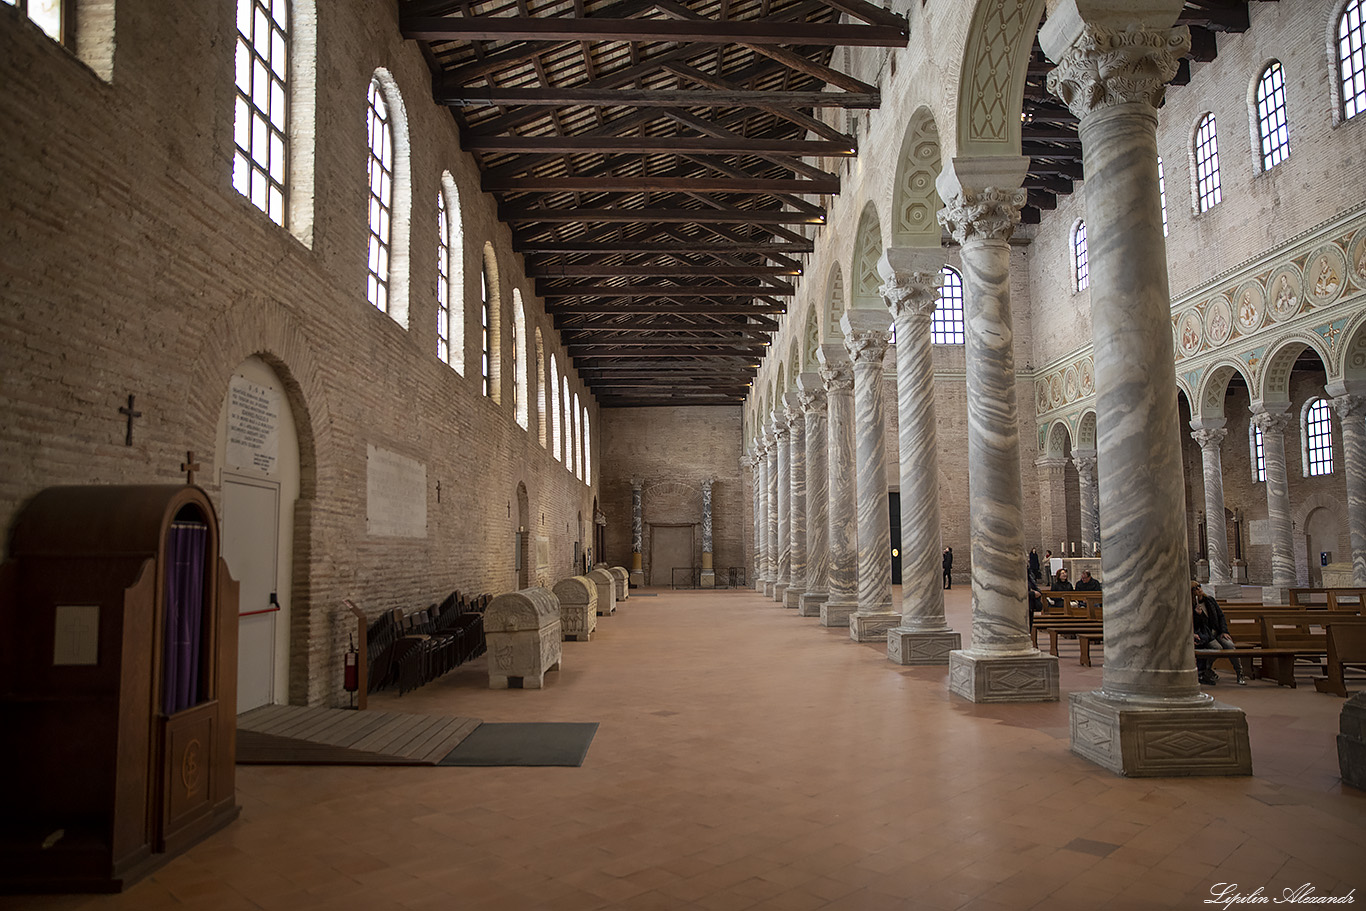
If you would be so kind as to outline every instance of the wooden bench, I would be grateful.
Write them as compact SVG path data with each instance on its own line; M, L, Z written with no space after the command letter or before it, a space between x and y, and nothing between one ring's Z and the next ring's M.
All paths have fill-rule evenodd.
M1274 679L1279 685L1295 688L1294 663L1299 652L1295 649L1278 647L1270 648L1254 645L1239 647L1233 650L1217 649L1195 649L1196 658L1209 658L1211 668L1218 659L1238 658L1243 664L1245 674L1256 679ZM1260 659L1260 667L1254 667L1251 662L1253 658Z
M1332 693L1345 698L1348 694L1344 670L1346 666L1366 668L1366 622L1331 623L1326 627L1327 649L1327 669L1325 677L1314 679L1315 687L1318 692Z
M1054 656L1058 656L1059 637L1064 635L1076 637L1083 633L1100 635L1104 630L1100 621L1084 620L1075 620L1070 622L1064 621L1054 621L1045 625L1041 628L1049 634L1049 653ZM1035 640L1037 643L1037 632L1041 627L1035 626Z
M1091 650L1091 644L1103 644L1104 634L1102 630L1101 632L1081 632L1077 634L1077 639L1080 649L1079 661L1082 666L1092 667Z
M1043 601L1043 609L1038 616L1051 618L1059 616L1078 617L1096 620L1101 620L1103 592L1087 591L1065 591L1040 590ZM1062 601L1062 605L1053 605L1053 599Z
M1288 599L1292 606L1305 605L1311 607L1325 607L1330 610L1347 609L1361 610L1366 601L1366 588L1348 587L1299 587L1288 589Z

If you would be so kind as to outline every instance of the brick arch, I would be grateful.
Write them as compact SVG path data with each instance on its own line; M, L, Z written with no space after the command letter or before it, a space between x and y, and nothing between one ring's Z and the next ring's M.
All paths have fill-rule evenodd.
M1027 70L1034 40L1045 5L1044 0L980 0L975 5L965 41L956 95L955 157L1019 155L1021 150L1021 112Z
M1076 444L1077 449L1096 449L1096 411L1092 409L1082 413L1078 426Z
M1340 347L1338 361L1329 368L1330 377L1336 379L1366 381L1366 309L1364 309L1347 323L1340 337L1343 341Z
M1342 498L1328 493L1320 492L1307 497L1293 508L1292 517L1293 528L1292 541L1297 580L1307 584L1309 577L1309 556L1304 532L1309 516L1319 509L1326 509L1335 516L1338 532L1337 551L1347 556L1347 562L1351 562L1351 548L1346 505Z
M1045 451L1048 457L1061 457L1068 451L1068 447L1071 440L1071 431L1065 420L1057 419L1051 425L1048 432Z
M881 223L876 206L871 200L865 204L859 219L856 235L850 297L851 308L872 309L886 309L880 294L882 279L877 266L884 247Z
M1292 332L1268 345L1267 354L1262 363L1259 383L1256 389L1256 401L1264 405L1289 405L1289 379L1296 361L1306 348L1312 348L1320 359L1327 377L1332 360L1325 348L1323 338L1310 330Z
M936 215L942 205L935 184L942 166L937 125L930 109L923 105L916 109L907 123L897 164L898 168L897 178L893 188L892 215L892 241L896 246L939 247L941 243L941 230Z
M1242 376L1250 391L1255 387L1243 363L1227 359L1207 368L1199 383L1197 394L1187 396L1194 406L1192 420L1208 420L1225 418L1224 403L1232 377L1236 374Z

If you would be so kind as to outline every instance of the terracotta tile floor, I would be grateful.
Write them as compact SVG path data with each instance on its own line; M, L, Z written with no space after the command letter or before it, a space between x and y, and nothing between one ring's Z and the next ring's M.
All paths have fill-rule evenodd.
M338 911L528 909L775 909L1196 909L1221 881L1279 897L1284 887L1311 883L1319 894L1366 896L1366 794L1341 785L1334 739L1342 700L1302 685L1293 691L1265 682L1219 686L1214 693L1247 712L1256 775L1242 779L1124 780L1068 752L1066 693L1097 687L1102 670L1078 667L1074 642L1063 647L1061 704L976 706L946 693L946 668L902 669L885 661L885 645L857 644L752 592L663 592L627 600L590 643L564 643L564 667L543 690L489 691L482 661L405 697L381 696L371 706L392 710L473 715L488 721L598 721L601 725L583 768L238 768L241 819L120 896L0 898L0 908L275 909ZM970 592L962 585L949 593L950 623L968 639Z

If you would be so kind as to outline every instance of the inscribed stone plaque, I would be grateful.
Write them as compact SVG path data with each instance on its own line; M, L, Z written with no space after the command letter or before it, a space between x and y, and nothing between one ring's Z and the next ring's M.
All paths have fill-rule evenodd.
M427 515L426 469L425 465L402 455L367 444L367 535L426 538Z
M92 666L98 664L99 605L56 605L54 612L54 643L53 666Z
M549 538L545 536L537 536L535 540L536 566L538 574L544 574L549 570L550 560L550 545Z
M234 376L230 381L228 397L227 436L225 459L228 469L249 469L274 475L278 464L280 401L278 389L253 383L240 376Z
M1249 543L1255 545L1264 545L1270 543L1269 524L1269 519L1255 519L1248 522Z

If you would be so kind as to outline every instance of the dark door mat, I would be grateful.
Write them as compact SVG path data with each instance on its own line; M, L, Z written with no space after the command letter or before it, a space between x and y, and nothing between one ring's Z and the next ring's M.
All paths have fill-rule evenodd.
M556 766L581 767L599 724L593 723L483 723L436 765L445 766Z

